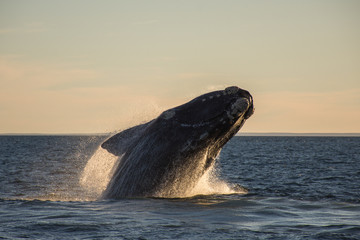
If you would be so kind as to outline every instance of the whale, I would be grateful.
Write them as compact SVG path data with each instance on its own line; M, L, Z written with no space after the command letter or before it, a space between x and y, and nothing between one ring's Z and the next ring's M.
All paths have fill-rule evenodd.
M204 94L182 105L164 111L156 118L148 122L132 127L112 136L102 143L101 147L119 158L118 162L113 171L113 175L102 195L103 198L109 199L147 197L174 198L184 196L188 190L193 188L206 171L214 164L223 146L237 133L254 111L253 98L249 92L236 86L232 86L224 89Z

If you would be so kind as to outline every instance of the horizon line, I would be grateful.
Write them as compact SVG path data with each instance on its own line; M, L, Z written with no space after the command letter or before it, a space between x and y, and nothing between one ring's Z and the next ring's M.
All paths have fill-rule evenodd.
M358 133L335 132L305 132L301 133L291 132L239 132L234 135L237 136L322 136L345 137L360 137L360 132ZM94 133L0 133L0 136L105 136L117 133L115 130L114 132Z
M338 136L340 137L345 136L356 137L360 137L360 133L337 132L304 132L300 133L292 132L239 132L235 135L240 136L334 136L334 137Z

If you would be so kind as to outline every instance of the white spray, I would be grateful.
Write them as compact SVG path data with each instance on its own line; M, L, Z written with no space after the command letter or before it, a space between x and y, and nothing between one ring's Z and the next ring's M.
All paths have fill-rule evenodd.
M114 171L121 160L121 158L110 153L106 150L99 147L93 155L88 161L80 177L80 184L85 189L88 194L88 198L96 199L100 197L111 179ZM218 172L216 168L216 164L212 164L206 171L197 181L192 189L188 189L179 195L176 194L172 196L167 195L163 196L160 195L156 197L185 198L186 198L198 195L228 194L242 193L246 193L246 191L234 188L231 184L219 178ZM185 178L190 176L181 176Z
M99 146L97 150L88 161L84 168L80 178L80 182L81 186L85 189L90 196L88 197L98 198L105 189L109 182L113 174L113 172L116 167L121 159L121 157L115 156Z

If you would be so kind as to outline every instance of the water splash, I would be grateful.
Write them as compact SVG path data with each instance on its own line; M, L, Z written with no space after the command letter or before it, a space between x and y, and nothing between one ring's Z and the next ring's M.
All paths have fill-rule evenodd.
M91 156L82 172L80 179L80 184L86 192L86 199L98 199L106 188L111 179L116 168L121 160L121 157L115 156L99 146L95 153ZM215 164L211 165L201 177L202 178L196 180L197 182L193 184L193 188L180 191L173 191L170 196L167 191L161 192L154 197L177 198L186 198L199 195L230 194L243 194L248 192L245 189L225 181L220 178ZM184 178L190 178L190 176L177 176ZM177 189L182 186L176 186ZM178 182L182 182L179 178Z
M113 174L114 169L115 169L122 157L115 156L99 146L96 151L88 161L82 172L80 179L80 185L86 190L89 195L94 197L99 198L102 193L105 189L109 182Z
M218 195L239 194L243 194L247 193L247 190L239 185L229 183L221 178L217 166L214 162L204 173L200 178L193 178L193 176L186 175L184 176L177 176L178 179L175 180L173 185L163 189L156 193L156 197L163 198L190 198L195 196L204 195ZM202 171L202 166L198 167L198 171ZM206 155L202 158L206 159ZM199 162L198 160L193 162ZM190 189L189 186L193 186Z
M192 197L198 195L215 195L220 194L218 195L235 194L243 194L248 193L246 189L240 186L233 184L227 182L219 177L218 169L216 168L216 164L213 164L203 175L198 181L193 189L190 190L185 197Z

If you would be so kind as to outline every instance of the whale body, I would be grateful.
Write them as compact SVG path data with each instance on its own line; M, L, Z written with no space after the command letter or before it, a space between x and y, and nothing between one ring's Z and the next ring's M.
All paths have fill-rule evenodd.
M246 121L254 113L253 99L248 91L233 86L223 90L211 92L200 96L180 106L165 111L156 118L146 123L125 130L109 138L100 146L109 152L121 158L107 187L103 193L103 198L152 197L178 197L183 195L192 188L204 173L214 162L221 149L230 138L236 134Z

